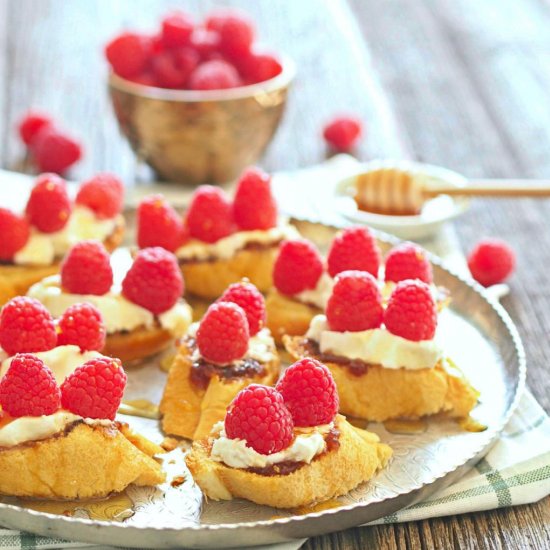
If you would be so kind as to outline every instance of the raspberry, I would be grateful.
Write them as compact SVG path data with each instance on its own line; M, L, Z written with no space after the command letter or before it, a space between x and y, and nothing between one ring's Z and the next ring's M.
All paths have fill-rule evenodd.
M256 384L252 384L239 392L228 408L225 420L225 429L227 436L231 439L240 439L245 441L247 445L260 454L267 455L278 452L288 447L293 439L293 422L291 414L285 405L282 396L273 388Z
M79 142L71 136L60 130L52 126L46 126L37 133L32 145L32 151L34 160L37 167L41 172L51 172L62 174L82 157L82 148Z
M149 71L145 71L136 75L128 78L128 80L140 85L152 87L158 87L157 82L155 76Z
M203 185L198 187L194 193L190 203L186 218L186 222L190 236L205 242L213 243L224 237L234 232L235 228L232 212L232 206L229 199L223 190L217 187L207 185Z
M477 243L477 244L468 256L468 266L474 279L484 286L488 286L502 282L513 272L515 265L515 254L512 248L503 240L486 238Z
M122 283L122 295L130 301L148 310L157 315L166 311L173 307L183 293L184 289L183 278L176 257L168 251L160 247L144 248L138 252L130 269L127 273Z
M331 330L342 332L357 332L377 328L381 325L383 316L382 297L376 280L370 273L362 271L346 271L337 275L331 296L328 301L326 309L327 320Z
M81 351L100 351L105 346L106 331L100 311L93 305L89 303L78 303L69 307L63 314L58 322L58 345L66 345L70 344L79 346Z
M30 236L30 230L28 222L25 218L6 209L0 207L0 235L2 236L0 240L0 261L10 261L18 251L24 247Z
M241 230L253 230L257 229L264 230L274 227L277 223L277 204L271 192L271 177L260 169L252 167L244 171L238 181L233 203L233 214L235 221Z
M235 67L226 61L214 59L215 60L206 61L198 65L196 69L191 74L189 78L189 88L193 90L218 90L237 87L242 85L241 79Z
M184 238L184 225L182 219L177 213L166 201L162 195L156 194L144 198L138 206L137 215L137 241L140 248L159 246L173 252L182 245Z
M34 111L28 111L19 124L19 133L22 140L27 146L31 145L38 132L47 126L53 126L53 120L46 114Z
M181 48L174 51L174 55L179 69L185 76L185 82L186 84L190 75L197 66L199 64L200 58L199 54L194 50L188 47L184 47L186 48Z
M411 341L431 340L435 334L437 323L437 311L435 302L428 285L422 281L414 280L406 280L398 282L390 297L384 316L384 322L388 331L396 335Z
M61 230L67 223L69 219L71 211L71 203L67 191L65 181L55 174L46 173L39 176L32 190L26 206L26 214L30 224L34 226L40 231L46 233L52 233Z
M4 351L10 355L17 353L47 351L56 346L57 337L53 318L46 308L36 299L28 297L16 297L5 304L0 313L0 345Z
M361 123L357 118L342 116L334 119L323 128L323 137L330 147L335 150L344 152L349 151L354 147L362 132L362 127Z
M339 399L335 382L329 369L317 360L309 358L303 358L286 369L282 377L275 387L282 395L286 406L291 413L295 426L306 427L328 424L333 421L338 411Z
M153 56L151 62L153 73L159 86L166 88L177 89L182 88L185 84L191 71L187 72L181 70L172 51L163 51Z
M12 359L7 372L0 382L0 404L3 411L14 417L51 415L60 408L60 391L53 374L40 358L34 355L24 353L15 355Z
M125 79L136 75L140 73L146 68L152 49L152 41L147 37L135 33L127 32L119 35L109 42L105 49L105 54L114 72Z
M247 54L250 50L255 35L254 24L246 14L239 10L231 9L214 11L206 20L205 24L207 29L218 32L220 37L220 51L226 56L231 59L236 59Z
M78 242L68 252L61 264L61 282L63 289L72 294L104 295L109 291L113 283L113 274L110 262L110 258L102 243L90 240Z
M119 359L102 357L91 360L78 367L73 373L66 378L61 387L61 403L63 408L75 414L85 418L114 420L116 413L121 401L127 378Z
M378 278L380 263L380 251L375 239L367 227L360 226L345 229L335 237L330 248L327 259L328 270L330 275L334 277L342 271L353 270L365 271Z
M424 250L420 247L412 243L401 243L390 250L386 257L385 270L385 280L395 282L407 279L418 279L430 285L433 281L432 266L427 258Z
M250 336L254 336L265 326L266 320L266 310L264 297L254 285L246 281L241 282L230 285L218 300L218 302L231 302L236 304L244 310L248 323Z
M190 41L191 34L194 27L194 23L192 17L185 13L177 11L167 15L162 21L162 41L165 47L172 48L188 45Z
M220 35L216 32L201 28L196 28L192 33L190 39L190 45L199 55L201 59L206 60L210 59L212 55L216 54L218 50L220 42Z
M323 272L323 261L318 251L313 244L308 241L299 239L285 241L280 245L279 253L274 265L273 272L274 285L282 294L291 295L297 294L305 290L315 288Z
M244 310L235 303L227 302L217 302L210 306L201 321L197 333L197 342L198 348L203 358L214 363L224 365L244 357L248 349L249 329L247 318Z
M122 211L124 198L124 185L118 177L109 173L99 173L94 176L80 185L76 198L76 203L85 206L94 212L98 219L109 219L113 218Z
M279 75L282 71L282 65L279 59L275 55L267 53L258 53L252 52L238 61L238 67L243 77L247 84L252 84L267 81Z

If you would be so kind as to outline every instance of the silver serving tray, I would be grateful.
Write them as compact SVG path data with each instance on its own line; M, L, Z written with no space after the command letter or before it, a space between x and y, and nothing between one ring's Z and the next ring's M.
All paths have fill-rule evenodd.
M124 496L132 502L132 516L124 521L102 521L93 519L88 508L77 508L71 517L30 509L37 503L6 499L0 503L0 523L4 526L53 537L117 546L158 548L181 547L197 548L240 547L281 542L333 532L373 521L423 499L454 482L490 450L515 409L525 384L526 365L523 347L516 328L505 310L480 286L465 280L444 267L438 258L431 256L436 283L450 289L453 299L451 306L441 317L441 338L450 356L481 393L480 402L473 413L474 418L488 427L486 431L475 433L464 431L453 420L429 420L426 432L408 435L387 432L383 425L371 423L368 427L394 448L394 456L389 466L371 481L332 503L336 507L299 515L238 500L227 502L203 502L202 495L185 468L182 449L173 450L163 461L168 473L168 482L162 488L130 488ZM158 367L159 357L143 365L127 369L129 377L126 399L146 398L158 404L166 376ZM156 420L122 416L121 420L126 421L158 443L164 438ZM308 224L299 229L323 246L332 236L336 229ZM384 249L395 242L395 238L380 234L380 243ZM173 488L169 480L183 474L186 482Z

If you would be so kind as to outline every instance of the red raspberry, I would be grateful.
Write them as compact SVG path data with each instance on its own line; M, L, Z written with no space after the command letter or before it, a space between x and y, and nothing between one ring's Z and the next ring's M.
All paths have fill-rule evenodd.
M220 43L220 38L219 33L202 28L196 28L191 35L190 40L190 45L199 55L203 60L207 60L217 53Z
M114 72L121 77L126 78L134 76L140 73L145 69L152 51L152 42L150 38L139 34L129 32L125 32L112 39L107 45L105 49L105 54Z
M383 316L382 297L376 280L370 273L362 271L346 271L337 275L331 296L328 301L326 311L327 320L331 330L342 332L357 332L377 328L381 325Z
M61 387L61 403L63 408L75 414L85 418L114 420L121 401L127 378L119 359L103 357L99 357L91 360L78 367L73 373L66 378Z
M233 214L235 221L241 230L264 230L274 227L277 223L277 205L271 191L271 178L268 174L257 168L251 167L244 171L238 182L233 203Z
M385 270L385 280L395 282L407 279L418 279L430 285L433 281L432 267L428 259L424 250L420 247L412 243L401 243L391 249L386 257Z
M14 417L51 415L60 408L60 391L53 374L40 358L34 355L24 353L15 355L12 359L7 372L0 382L0 404L3 411Z
M335 150L344 152L349 151L354 147L362 132L362 127L361 123L357 118L342 116L334 119L323 128L323 137L330 147Z
M55 347L57 339L54 321L50 313L38 300L28 297L16 297L5 304L0 313L0 346L9 356L17 353L46 351Z
M79 142L71 136L64 132L52 126L46 126L38 132L32 144L32 151L34 160L39 171L44 172L51 172L62 174L82 157L82 148Z
M18 251L24 247L28 240L30 235L30 230L28 222L25 218L6 209L0 207L0 234L2 237L0 240L0 261L10 261Z
M19 124L19 133L22 140L27 146L31 145L35 137L39 131L47 126L53 126L53 120L46 114L35 111L28 111Z
M249 52L254 39L255 31L253 23L246 13L235 9L227 9L223 10L218 10L210 14L207 18L205 24L208 30L219 32L220 38L220 49L223 54L231 59L237 59L245 55Z
M218 90L237 87L242 85L241 79L235 67L226 61L214 59L215 60L206 61L198 65L189 78L189 88L193 90Z
M331 423L337 414L339 406L339 398L335 382L331 373L327 367L315 359L309 358L303 358L286 369L282 377L275 387L282 395L286 406L291 413L295 426L308 427Z
M210 243L214 243L220 239L229 235L235 231L235 226L232 213L232 206L230 200L222 189L208 185L202 185L197 188L193 195L187 212L186 221L190 236L202 241Z
M79 346L81 351L100 351L105 345L106 332L101 313L96 306L89 303L78 303L69 307L63 314L58 322L58 345L68 345L70 344Z
M145 248L155 246L159 246L173 252L182 245L185 237L184 232L184 225L181 216L170 206L162 195L156 194L144 198L138 206L137 215L137 231L138 229L137 241L140 248Z
M188 45L190 41L190 37L194 27L194 22L191 16L182 12L178 11L167 15L162 21L162 41L165 47L172 48Z
M503 282L513 271L516 263L514 250L503 240L487 238L480 241L477 244L468 256L468 266L474 279L484 286L488 286Z
M197 333L197 342L198 348L203 358L217 364L225 365L244 357L248 349L249 335L249 327L245 311L235 303L227 302L217 302L210 306L201 321Z
M178 68L185 76L185 84L186 84L192 72L196 68L200 61L200 57L197 51L188 47L180 48L174 51L174 54Z
M155 77L151 72L147 70L134 76L130 77L127 79L137 84L145 86L154 87L158 87L157 81Z
M227 436L231 439L245 440L246 444L260 454L269 455L280 451L288 447L292 443L294 426L291 414L285 405L282 396L273 388L256 384L252 384L239 392L228 408L225 420L225 429Z
M109 219L113 218L122 211L124 198L124 186L121 180L115 175L108 173L99 173L94 176L80 185L76 198L76 203L85 206L93 211L96 215L98 219Z
M418 280L407 280L398 282L390 297L384 316L384 322L388 331L405 339L413 341L430 340L434 337L437 325L437 311L435 301L427 284Z
M365 271L378 278L381 256L376 240L367 227L361 226L347 228L336 236L333 241L327 257L327 262L329 274L333 277L342 271L353 270Z
M238 67L243 77L247 84L252 84L266 81L278 76L282 71L282 65L280 60L275 55L268 53L252 52L238 61Z
M306 240L299 239L285 241L280 245L279 253L274 265L273 272L274 285L281 294L292 295L297 294L305 290L315 288L323 272L323 261L318 251L313 244Z
M72 206L68 195L65 180L54 174L47 173L39 176L32 190L26 206L26 214L30 224L34 226L40 231L46 233L52 233L61 230L67 223L69 219Z
M165 88L175 89L182 88L185 84L191 71L185 72L180 69L174 54L170 51L164 51L154 55L151 62L153 73L159 86Z
M218 302L231 302L236 304L244 310L248 321L250 336L254 336L265 326L266 320L266 310L264 297L254 285L247 281L243 281L230 285L218 300Z
M80 294L103 295L110 291L113 281L113 274L110 262L110 258L102 243L91 240L78 242L68 252L61 264L61 283L64 290L73 294Z
M173 307L184 292L184 281L176 257L168 251L160 247L144 248L138 252L130 269L127 273L122 283L122 295L130 301L148 310L157 315L166 311Z

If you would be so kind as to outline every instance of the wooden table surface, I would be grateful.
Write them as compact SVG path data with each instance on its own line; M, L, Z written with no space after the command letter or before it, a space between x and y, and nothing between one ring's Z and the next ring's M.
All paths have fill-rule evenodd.
M353 112L363 117L368 131L356 155L361 158L406 156L452 168L472 177L550 177L550 3L540 0L319 0L243 1L236 2L253 13L265 42L295 58L300 71L285 120L262 163L269 170L304 166L321 161L326 152L319 136L323 122L335 112ZM133 155L119 134L106 93L106 68L100 46L123 26L147 29L154 26L163 12L177 5L200 15L221 2L136 0L132 1L1 0L0 5L0 166L7 168L17 166L23 151L15 136L14 124L27 108L38 107L47 110L84 141L87 156L70 175L76 179L100 170L111 170L133 183L137 169ZM550 302L548 275L550 256L550 201L477 200L456 226L465 251L482 235L501 236L517 249L518 271L511 281L511 294L503 303L517 323L527 349L530 387L547 412L550 408L550 381L545 360L549 354ZM550 548L550 498L534 505L402 524L354 529L308 540L304 548L502 548Z

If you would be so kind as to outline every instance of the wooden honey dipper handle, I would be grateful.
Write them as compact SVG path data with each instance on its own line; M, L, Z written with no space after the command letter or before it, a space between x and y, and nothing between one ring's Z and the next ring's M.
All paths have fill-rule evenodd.
M454 196L480 196L503 197L550 197L550 180L532 180L506 179L502 180L490 179L485 179L481 180L471 180L466 186L458 187L439 184L432 186L426 185L423 190L424 197L431 197L443 194Z

